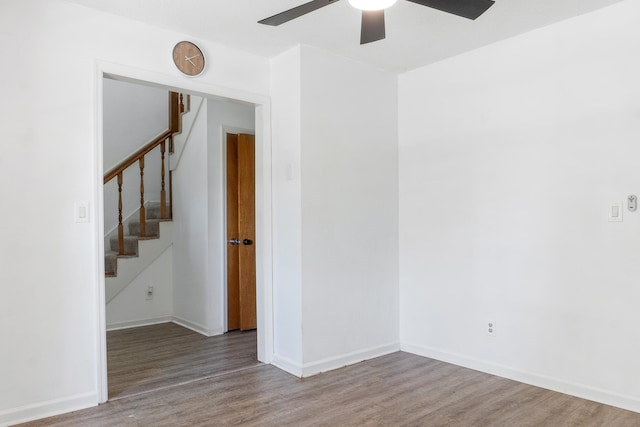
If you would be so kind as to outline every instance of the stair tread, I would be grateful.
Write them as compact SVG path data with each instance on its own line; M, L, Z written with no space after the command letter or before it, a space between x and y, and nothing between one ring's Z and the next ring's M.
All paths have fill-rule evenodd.
M144 236L140 236L135 234L128 234L123 236L126 245L136 245L136 249L135 253L119 255L117 250L113 250L114 246L110 248L105 248L105 277L113 278L117 276L117 259L121 258L125 259L138 257L137 243L141 240L152 240L160 238L160 228L159 223L164 222L171 222L173 218L147 218L146 221L148 235ZM140 221L135 219L128 222L128 227L132 227L134 232L139 231L139 227ZM159 215L160 203L151 203L147 209L147 214L151 210L157 210ZM117 249L118 234L109 237L110 243L114 242ZM167 211L170 212L168 204Z
M126 243L128 241L145 240L156 239L160 236L156 234L154 235L139 236L137 235L127 235L123 236ZM116 241L118 240L118 236L112 236L109 241Z
M166 219L154 218L149 218L144 221L148 224L149 223L157 223L163 221L167 220ZM129 221L129 224L138 224L141 222L138 220L133 219Z
M129 241L138 239L139 237L140 236L132 235L128 235L128 234L123 236L124 240L129 240ZM110 240L118 240L118 235L115 235L110 237Z

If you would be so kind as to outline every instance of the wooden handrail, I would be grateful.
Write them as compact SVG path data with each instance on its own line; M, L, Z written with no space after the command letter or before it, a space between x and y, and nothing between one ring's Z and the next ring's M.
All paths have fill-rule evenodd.
M104 184L108 183L112 179L120 173L136 162L142 157L154 149L171 136L172 132L169 130L167 130L152 141L140 149L124 160L104 175Z
M142 157L166 140L174 133L180 132L180 116L184 111L183 95L175 92L169 92L169 128L160 135L117 165L105 174L103 183L105 184L114 178L121 172L138 161ZM187 95L187 112L190 108L190 95Z

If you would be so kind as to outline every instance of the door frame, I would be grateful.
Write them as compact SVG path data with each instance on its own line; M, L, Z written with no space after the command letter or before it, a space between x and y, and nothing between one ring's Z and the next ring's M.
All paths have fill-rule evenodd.
M185 91L204 97L212 97L244 102L255 106L256 159L255 163L256 183L256 239L261 242L260 249L256 254L257 345L257 356L259 361L270 365L273 358L273 311L272 196L271 115L270 100L268 96L248 92L216 85L176 74L172 75L101 61L95 61L93 127L95 131L93 144L94 152L94 181L93 203L95 207L94 248L96 266L94 283L96 308L94 321L97 338L95 343L97 358L95 362L97 395L99 403L108 401L106 330L106 318L104 250L103 161L103 78L108 78L159 87L174 91ZM226 322L226 302L225 305L225 324Z

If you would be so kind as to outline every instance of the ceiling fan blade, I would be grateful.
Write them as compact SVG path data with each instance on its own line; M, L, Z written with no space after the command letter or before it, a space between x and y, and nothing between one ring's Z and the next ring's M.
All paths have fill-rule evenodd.
M338 1L340 0L314 0L309 2L259 21L257 22L266 25L277 26L294 19Z
M385 38L385 29L384 10L378 10L374 11L362 11L361 38L360 45L380 40Z
M495 3L493 0L407 0L412 2L463 17L474 20L485 12L490 7Z

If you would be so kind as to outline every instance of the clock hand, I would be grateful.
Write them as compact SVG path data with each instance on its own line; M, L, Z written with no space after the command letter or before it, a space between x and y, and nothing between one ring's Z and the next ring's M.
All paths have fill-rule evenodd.
M201 55L199 54L197 54L193 56L187 58L186 56L185 58L186 60L190 60L199 56Z
M195 66L195 64L189 57L185 56L185 60L189 62L194 66Z

